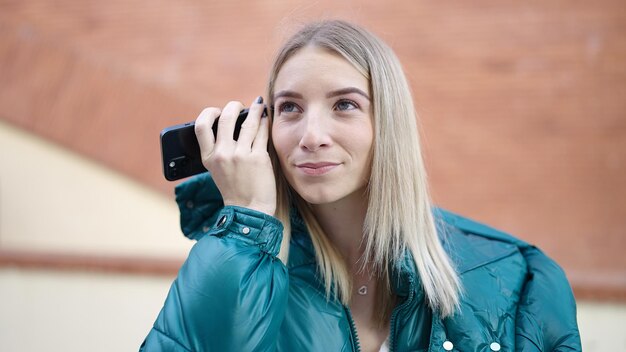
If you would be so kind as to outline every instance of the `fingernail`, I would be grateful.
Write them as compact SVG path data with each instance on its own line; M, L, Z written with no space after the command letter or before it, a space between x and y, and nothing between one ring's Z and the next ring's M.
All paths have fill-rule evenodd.
M262 96L258 96L256 100L255 99L255 103L260 104L263 102L263 98Z

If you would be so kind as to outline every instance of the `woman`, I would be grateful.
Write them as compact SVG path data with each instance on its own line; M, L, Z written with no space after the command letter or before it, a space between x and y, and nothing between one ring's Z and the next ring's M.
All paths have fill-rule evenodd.
M431 207L412 100L404 74L393 52L377 38L361 28L338 20L309 24L286 42L275 61L268 84L270 117L263 118L263 98L255 100L237 141L233 139L234 122L243 105L234 101L221 108L206 108L196 120L196 133L208 173L176 187L184 234L198 241L180 271L161 312L141 349L147 351L358 351L500 351L581 350L573 296L561 268L534 247L501 232L453 214ZM215 139L210 128L219 115L218 130Z

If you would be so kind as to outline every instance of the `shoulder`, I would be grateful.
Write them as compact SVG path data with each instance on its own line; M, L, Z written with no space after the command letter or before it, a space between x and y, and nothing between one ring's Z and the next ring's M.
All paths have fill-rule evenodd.
M441 227L442 224L446 227L453 227L466 233L481 237L487 240L498 241L500 242L513 244L519 247L527 247L531 245L509 234L502 231L468 218L441 208L435 208L433 213L437 222L438 228L439 230L443 229L445 231L446 229Z
M442 209L435 209L434 214L442 243L456 267L462 282L464 293L460 307L463 314L456 319L459 324L475 314L475 308L492 315L496 312L508 312L501 317L495 317L494 321L502 322L503 316L512 319L509 326L515 326L515 342L509 341L517 346L532 346L541 350L560 350L560 348L580 348L580 341L576 319L576 310L574 297L564 272L559 265L536 247L511 235L478 222ZM493 331L497 331L498 327L492 326Z
M518 266L517 270L526 270L525 252L535 247L509 234L473 220L437 207L433 212L438 232L443 246L461 274L492 262L511 256L521 256L524 267Z
M438 232L442 243L448 254L456 265L460 275L486 264L497 261L506 257L519 257L521 261L519 266L512 268L527 273L530 279L537 274L552 280L563 283L569 288L564 272L558 264L535 246L502 231L476 221L437 207L434 212Z
M558 264L538 248L510 234L468 218L437 207L433 212L441 242L453 261L457 264L457 268L461 272L467 271L484 263L497 260L506 256L518 254L523 258L526 270L530 274L542 273L558 280L566 280L564 272Z

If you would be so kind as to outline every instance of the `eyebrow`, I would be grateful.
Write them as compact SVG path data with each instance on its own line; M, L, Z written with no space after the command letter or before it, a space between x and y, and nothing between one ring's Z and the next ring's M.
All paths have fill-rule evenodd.
M370 98L367 93L355 87L346 87L348 88L344 88L329 92L326 96L327 98L354 93L360 94L361 95L367 99L370 100Z
M280 97L287 97L299 99L302 99L303 97L302 95L293 91L285 90L277 92L272 99L275 100Z
M348 88L343 88L332 91L326 94L327 98L354 93L359 94L366 98L366 99L371 100L367 93L355 87L346 87ZM275 100L280 97L287 97L299 99L303 99L303 95L299 93L293 91L287 90L283 90L278 92L274 95L273 100Z

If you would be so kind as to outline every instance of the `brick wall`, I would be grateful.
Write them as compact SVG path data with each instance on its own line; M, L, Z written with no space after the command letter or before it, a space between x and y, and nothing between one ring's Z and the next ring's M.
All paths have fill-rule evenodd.
M626 292L626 230L626 37L626 3L621 1L481 2L446 4L416 1L309 2L265 1L120 1L18 0L0 2L0 118L97 160L163 192L171 193L173 185L162 180L157 136L164 126L193 120L201 108L235 99L247 102L262 93L272 54L283 38L308 19L342 18L364 25L386 40L397 52L410 78L423 128L434 197L440 205L509 231L542 247L563 265L579 292Z

